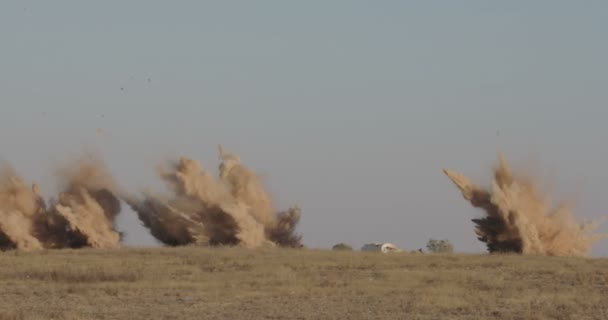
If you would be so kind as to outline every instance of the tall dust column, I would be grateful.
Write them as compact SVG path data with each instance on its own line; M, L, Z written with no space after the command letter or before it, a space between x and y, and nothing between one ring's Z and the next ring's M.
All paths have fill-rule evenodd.
M107 248L119 246L119 234L114 228L114 219L120 211L120 203L115 194L118 190L111 176L99 158L89 156L81 159L61 170L59 176L62 186L62 192L47 205L40 193L39 187L35 184L28 188L25 181L8 164L3 164L0 170L0 250L13 249L32 250L48 248L73 248L86 247Z
M18 175L14 169L3 162L0 172L0 249L10 249L17 248L28 250L42 249L43 245L36 236L33 231L36 223L42 220L45 214L45 206L36 184L30 189Z
M158 240L169 245L185 245L189 244L208 245L239 245L253 248L272 243L282 246L297 247L301 246L301 237L295 233L295 228L300 218L300 209L292 208L285 212L275 214L270 195L265 189L256 174L242 164L239 156L227 152L220 146L219 151L221 161L218 178L204 169L196 160L183 157L166 168L159 169L159 174L174 194L170 196L145 194L143 199L133 195L126 196L125 200L136 212L144 224Z
M53 214L62 217L70 230L70 240L68 247L84 247L105 248L118 247L120 243L120 236L114 228L114 221L121 209L119 200L115 194L120 192L110 173L99 157L87 156L82 158L76 163L61 170L59 176L64 185L63 190L59 195L57 203L53 207Z
M489 252L515 252L525 254L533 254L557 256L584 256L588 254L593 243L604 236L591 233L598 224L576 222L569 208L564 203L551 210L549 201L541 195L536 184L530 178L514 176L502 154L499 158L499 164L494 171L494 178L489 191L474 184L462 174L447 169L443 171L460 190L464 198L471 203L473 207L480 208L485 212L485 217L471 220L476 224L475 231L480 241L486 243Z

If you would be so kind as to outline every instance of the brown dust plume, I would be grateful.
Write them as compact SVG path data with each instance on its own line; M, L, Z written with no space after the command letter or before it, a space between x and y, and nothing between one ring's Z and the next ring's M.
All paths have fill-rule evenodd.
M299 207L294 207L284 212L275 213L271 198L257 175L242 164L239 156L225 151L220 145L219 152L221 161L218 178L203 168L197 161L183 157L167 168L160 169L159 174L173 194L169 197L147 193L142 198L134 196L126 196L125 200L137 213L144 225L151 230L152 235L165 244L177 246L190 244L205 245L237 245L254 248L264 245L276 245L288 247L301 247L301 236L295 233L296 226L299 221L301 213Z
M510 252L556 256L584 256L588 254L593 243L604 236L591 233L598 224L592 223L577 223L567 205L563 204L551 209L548 199L542 197L536 184L530 179L513 175L510 168L504 158L500 156L498 165L494 171L494 179L489 191L474 184L461 174L447 169L443 171L460 190L464 198L471 203L474 207L483 209L486 217L471 220L476 224L475 231L479 240L485 243L489 252Z
M111 176L101 161L96 157L90 155L82 158L59 172L59 178L63 191L47 205L40 192L38 185L34 183L29 189L25 181L7 164L0 164L0 250L14 249L31 250L50 248L78 248L83 247L110 248L119 246L119 234L114 228L114 219L120 211L120 202L115 195L117 188Z

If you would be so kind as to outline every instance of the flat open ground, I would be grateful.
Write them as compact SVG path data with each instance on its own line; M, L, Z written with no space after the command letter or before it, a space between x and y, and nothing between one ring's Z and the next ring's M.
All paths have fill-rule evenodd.
M529 257L510 255L425 255L405 254L385 255L377 253L268 249L258 251L233 248L202 249L198 248L157 248L159 249L79 250L46 251L33 253L15 252L0 253L0 319L608 319L608 259Z

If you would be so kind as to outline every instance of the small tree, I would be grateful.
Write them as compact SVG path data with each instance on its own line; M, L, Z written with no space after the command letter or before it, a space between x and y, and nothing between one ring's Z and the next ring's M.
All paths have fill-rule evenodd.
M352 251L354 249L349 245L344 243L340 243L335 245L332 247L332 250L348 251Z
M434 253L453 253L454 249L453 245L446 239L442 240L438 240L431 238L428 242L426 246L429 252Z

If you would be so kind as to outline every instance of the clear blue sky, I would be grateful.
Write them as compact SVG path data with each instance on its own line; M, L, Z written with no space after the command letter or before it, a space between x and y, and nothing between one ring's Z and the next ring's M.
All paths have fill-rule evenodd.
M155 166L167 159L183 154L201 160L208 169L218 167L216 147L220 142L264 176L281 209L295 202L304 209L300 229L308 246L325 248L342 241L357 246L374 241L389 241L409 249L423 248L429 237L450 239L459 251L480 252L485 247L476 240L470 219L482 215L468 205L440 170L444 167L456 169L487 185L497 152L503 150L510 161L535 170L560 195L576 199L579 218L601 217L608 211L608 152L605 145L608 140L608 1L149 1L140 1L2 1L0 9L0 157L16 166L26 178L38 180L49 197L53 192L53 169L88 146L101 152L121 184L133 190L147 185L161 190L162 184L155 176ZM141 246L154 243L129 210L120 219L121 228L129 230L128 243ZM608 255L608 239L595 246L594 255Z

